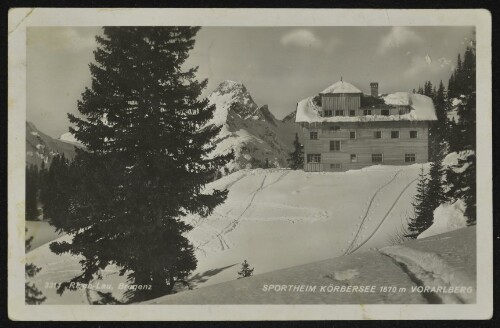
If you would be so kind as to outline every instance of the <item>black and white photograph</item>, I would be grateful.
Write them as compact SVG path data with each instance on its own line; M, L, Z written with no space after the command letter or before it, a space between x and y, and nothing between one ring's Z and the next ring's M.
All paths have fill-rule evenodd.
M24 288L17 287L16 303L40 313L50 306L82 305L114 311L117 305L149 307L179 305L199 306L250 305L356 305L371 306L452 305L455 312L492 302L483 285L491 281L491 271L478 268L492 268L491 250L482 252L492 241L479 233L492 230L491 195L478 184L479 170L491 184L491 149L478 150L491 144L490 74L481 80L477 71L488 49L479 46L483 30L472 24L359 24L359 16L350 24L315 24L314 13L309 13L310 26L290 20L285 24L203 24L192 19L136 22L98 20L89 24L41 24L41 18L25 25L20 49L25 49L25 78L21 84L9 83L9 92L17 85L23 99L15 125L23 132L16 135L16 174L9 172L10 188L18 188L23 198L9 217L9 230L24 249L14 261L22 261ZM201 320L192 313L183 320ZM488 317L488 305L480 315Z

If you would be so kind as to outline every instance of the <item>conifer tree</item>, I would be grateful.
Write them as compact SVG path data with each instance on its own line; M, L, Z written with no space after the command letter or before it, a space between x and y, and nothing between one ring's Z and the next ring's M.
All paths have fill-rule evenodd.
M459 199L463 199L466 205L465 214L468 224L472 225L476 224L476 206L477 198L476 191L477 193L476 178L476 157L475 153L469 153L463 158L458 159L457 167L462 169L456 171L454 167L448 167L445 172L447 183L449 189L445 196L453 202Z
M445 173L442 163L442 155L438 155L436 159L430 164L429 175L427 186L426 204L432 212L441 204L445 202L447 199L445 195L443 178Z
M433 95L433 91L432 93L433 87L431 81L427 81L424 83L424 87L423 94L429 97L432 97Z
M68 114L70 121L76 127L69 129L86 148L77 150L72 167L72 190L67 215L69 220L54 220L69 223L55 226L74 235L72 243L56 242L51 244L51 248L57 255L66 252L82 256L82 274L61 285L60 293L70 286L70 282L88 282L109 264L116 264L127 277L131 284L152 286L151 290L135 290L129 294L131 302L154 298L173 292L176 282L184 280L197 265L193 247L184 235L193 228L182 220L188 213L195 213L205 217L227 198L227 190L203 191L203 186L213 180L217 171L233 157L232 153L212 158L208 156L216 147L212 141L222 127L206 126L216 107L208 105L208 99L198 99L207 82L194 80L197 68L185 69L183 65L193 47L199 27L103 27L103 36L96 37L98 48L94 53L95 63L90 64L92 83L83 93L78 105L79 116Z
M63 155L55 155L48 170L44 175L44 182L41 191L41 199L43 206L44 219L49 220L55 227L61 231L64 231L63 227L72 224L67 221L71 218L67 214L70 202L70 195L74 192L71 190L75 187L71 175L69 160Z
M467 219L468 224L476 224L476 157L475 153L476 149L476 82L475 77L476 73L475 42L473 39L465 50L463 63L460 54L458 55L457 66L453 74L454 80L453 82L454 94L449 97L460 97L460 102L457 109L458 118L457 122L453 121L449 122L449 130L450 150L459 153L458 165L454 167L449 167L446 171L446 178L448 186L448 191L446 195L451 202L459 199L463 199L466 205L465 215Z
M38 216L37 200L38 188L38 179L39 175L37 166L31 165L26 167L26 203L25 201L26 207L26 220L36 220Z
M29 305L37 305L41 303L47 299L42 293L35 285L34 283L30 283L26 281L28 278L32 278L42 269L31 263L25 263L25 303ZM33 235L31 237L25 240L25 252L28 252L31 248L31 243L33 239ZM25 229L27 234L28 229Z
M445 89L441 80L439 86L433 94L433 101L436 111L437 121L433 123L430 127L429 132L430 136L429 141L429 146L430 160L433 161L439 157L442 157L448 147L447 140L446 142L447 137L446 133L448 122L446 111L447 109L447 102L445 94Z
M304 164L304 157L303 146L300 142L298 137L298 133L296 133L295 138L293 144L294 148L293 152L289 153L288 163L289 163L291 169L295 170L300 169L302 169Z
M428 200L428 179L422 166L419 176L417 188L417 193L414 198L412 205L414 209L414 216L409 218L408 233L405 237L415 238L421 233L427 229L432 225L433 219L433 212L429 205Z
M452 98L456 97L455 84L455 74L453 71L449 79L448 84L448 98Z
M254 268L250 268L250 266L245 259L242 265L241 269L238 273L239 276L241 276L237 279L239 279L252 276L253 274Z

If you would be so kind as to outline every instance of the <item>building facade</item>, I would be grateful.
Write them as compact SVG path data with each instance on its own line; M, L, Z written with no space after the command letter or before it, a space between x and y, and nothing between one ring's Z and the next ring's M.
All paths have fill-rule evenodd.
M429 97L404 92L396 93L382 98L371 96L363 95L361 91L347 82L339 81L319 94L318 96L305 99L297 105L296 122L303 126L304 162L304 171L343 171L361 168L372 165L405 165L417 163L424 163L428 161L429 124L436 119L434 107Z

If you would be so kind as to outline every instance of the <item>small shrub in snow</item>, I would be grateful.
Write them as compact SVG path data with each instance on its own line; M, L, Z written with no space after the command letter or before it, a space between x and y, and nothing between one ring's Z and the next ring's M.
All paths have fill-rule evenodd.
M237 279L239 279L252 276L253 274L254 268L250 268L250 266L246 260L243 261L241 269L238 273L238 275L241 276Z

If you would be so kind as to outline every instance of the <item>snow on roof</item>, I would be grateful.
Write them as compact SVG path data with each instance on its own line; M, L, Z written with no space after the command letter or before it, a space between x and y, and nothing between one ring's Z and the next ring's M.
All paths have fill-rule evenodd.
M347 93L362 93L362 91L357 88L353 85L347 82L343 81L338 81L327 88L321 92L321 94L334 93L332 94Z
M431 98L423 95L406 92L398 92L393 94L390 94L383 98L386 104L391 105L406 105L411 106L411 110L408 114L387 116L381 115L343 116L323 117L318 114L320 109L312 100L313 96L300 101L297 106L296 122L358 122L381 121L433 121L437 120L434 106Z

